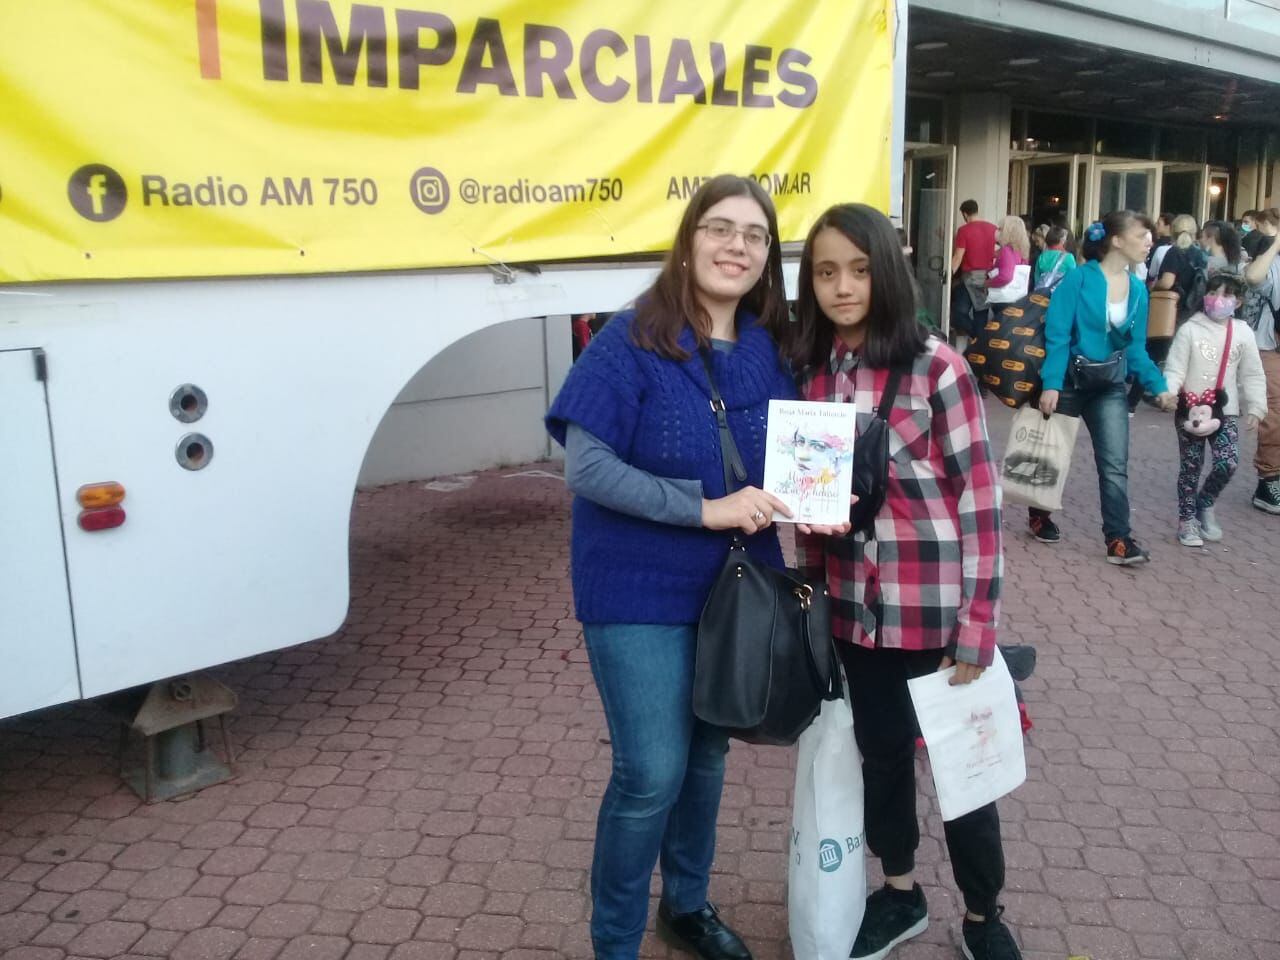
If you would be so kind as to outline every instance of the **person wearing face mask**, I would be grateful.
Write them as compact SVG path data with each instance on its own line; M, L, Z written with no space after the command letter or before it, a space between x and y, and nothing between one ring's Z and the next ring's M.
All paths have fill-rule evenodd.
M1177 486L1179 521L1176 539L1185 547L1198 547L1222 540L1224 534L1214 515L1214 504L1234 474L1239 461L1239 415L1244 412L1248 429L1254 430L1267 413L1267 383L1259 351L1250 326L1234 316L1244 297L1244 281L1224 273L1211 277L1202 310L1191 317L1175 335L1164 372L1170 391L1184 391L1189 406L1199 402L1211 406L1217 399L1205 395L1216 390L1220 373L1226 394L1219 428L1209 437L1191 435L1175 420L1181 463ZM1213 461L1201 487L1205 445L1209 446ZM1224 367L1222 357L1230 344Z
M614 765L599 810L591 875L591 936L596 960L636 960L647 920L651 874L660 861L662 882L657 925L659 935L703 960L750 960L751 954L707 899L728 742L726 732L696 719L691 708L698 618L730 548L730 531L739 531L753 559L781 569L784 559L772 521L775 510L790 516L785 504L762 489L768 400L795 398L797 389L776 345L789 325L775 208L765 191L752 179L722 174L703 183L688 204L660 274L631 310L620 312L593 338L569 373L546 418L548 432L565 447L565 480L575 497L572 511L571 564L575 609L609 730ZM716 409L722 409L745 470L747 486L727 492ZM712 407L713 383L723 403Z
M1249 210L1243 215L1239 231L1243 248L1249 259L1255 258L1267 244L1269 238L1258 230L1263 211L1255 210Z

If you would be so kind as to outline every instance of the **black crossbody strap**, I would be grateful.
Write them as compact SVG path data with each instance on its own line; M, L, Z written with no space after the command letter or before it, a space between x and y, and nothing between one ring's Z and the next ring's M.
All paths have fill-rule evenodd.
M896 400L902 374L901 369L890 369L886 384L878 405L875 411L876 416L887 422L889 414Z
M747 478L746 470L733 438L728 424L725 405L714 379L709 351L705 346L699 350L712 395L711 407L717 420L722 456L726 496L735 491Z

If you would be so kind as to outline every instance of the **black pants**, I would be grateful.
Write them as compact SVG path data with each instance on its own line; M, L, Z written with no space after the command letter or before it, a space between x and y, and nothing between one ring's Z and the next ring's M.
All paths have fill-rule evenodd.
M838 648L848 678L856 741L862 753L865 788L865 826L868 849L881 860L885 875L898 876L913 872L920 838L914 756L917 725L906 679L936 671L944 651L871 650L840 641ZM997 806L991 803L943 825L954 877L969 911L981 916L992 916L1006 875Z

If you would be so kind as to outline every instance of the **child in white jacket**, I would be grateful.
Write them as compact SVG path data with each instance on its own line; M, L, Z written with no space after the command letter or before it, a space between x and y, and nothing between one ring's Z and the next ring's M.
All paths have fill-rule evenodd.
M1219 430L1208 437L1190 436L1176 420L1181 463L1177 485L1179 517L1178 540L1184 546L1201 547L1205 540L1220 541L1224 535L1212 511L1215 502L1234 474L1239 460L1239 415L1244 412L1249 430L1255 429L1267 411L1265 374L1252 328L1233 316L1244 298L1244 286L1236 276L1221 274L1210 277L1202 311L1193 315L1176 331L1163 372L1170 392L1202 395L1216 387L1228 328L1232 324L1230 353L1222 383L1227 395ZM1200 489L1206 441L1212 450L1212 465Z

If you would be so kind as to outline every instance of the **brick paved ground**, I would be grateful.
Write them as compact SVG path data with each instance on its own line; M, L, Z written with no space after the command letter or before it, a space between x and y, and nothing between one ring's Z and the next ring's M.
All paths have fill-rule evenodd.
M610 760L566 582L566 497L559 479L494 470L464 489L438 492L411 483L360 495L353 518L353 610L337 636L221 670L243 698L232 729L240 751L239 778L182 802L143 807L112 772L113 729L91 705L80 704L0 723L0 953L6 960L116 956L306 960L533 960L587 957L585 891L596 803ZM1008 911L1031 960L1162 958L1169 960L1274 960L1280 956L1280 670L1275 582L1280 564L1280 525L1246 504L1253 473L1246 468L1219 511L1228 539L1197 553L1173 543L1173 438L1166 419L1145 408L1135 423L1135 527L1154 549L1154 564L1126 571L1102 562L1092 461L1083 442L1071 477L1062 545L1048 549L1029 540L1015 511L1007 517L1008 578L1005 637L1038 645L1040 670L1025 687L1036 724L1028 749L1029 782L1002 804L1009 865ZM764 960L789 957L783 904L791 751L736 747L731 755L712 893ZM920 867L935 921L923 940L898 951L900 960L952 957L957 899L940 851L941 823L929 818ZM1002 442L1008 414L994 410L993 434ZM667 947L649 939L644 956L667 957Z

